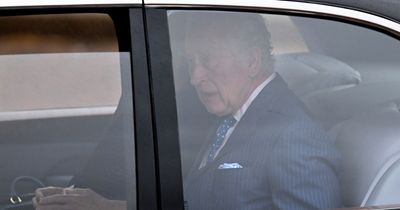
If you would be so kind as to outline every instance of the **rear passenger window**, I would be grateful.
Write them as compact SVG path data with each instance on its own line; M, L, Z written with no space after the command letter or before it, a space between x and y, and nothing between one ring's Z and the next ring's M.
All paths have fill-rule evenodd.
M32 209L36 208L65 209L75 209L81 206L94 206L106 209L117 207L122 210L127 208L127 201L134 203L134 151L132 89L130 71L130 54L120 50L115 25L111 15L100 13L77 13L72 14L30 15L0 17L0 163L2 170L0 177L0 209Z
M185 201L188 209L327 209L335 208L400 204L397 186L400 182L399 153L400 149L399 132L400 73L399 68L400 40L369 28L344 22L309 17L222 11L177 11L171 10L168 17L174 72L184 184Z
M1 101L0 116L8 117L13 120L19 116L23 118L44 118L73 115L95 115L96 111L111 114L115 111L121 96L121 72L117 40L113 23L110 17L100 14L77 14L73 15L53 15L6 17L0 18L0 26L2 31L0 35L0 56L2 68L0 78L2 78L0 92Z

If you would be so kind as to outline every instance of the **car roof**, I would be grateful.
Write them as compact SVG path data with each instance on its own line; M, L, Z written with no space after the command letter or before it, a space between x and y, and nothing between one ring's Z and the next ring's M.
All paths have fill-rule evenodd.
M396 0L365 0L361 1L357 0L296 0L299 2L303 2L323 4L335 6L339 6L362 10L385 15L399 20L400 16L398 12L400 8L400 1ZM44 0L39 1L35 0L2 0L0 3L0 7L18 7L41 6L50 6L73 5L107 5L114 4L112 5L127 4L142 4L142 0ZM143 0L144 4L160 4L167 5L165 4L176 5L182 4L195 5L228 5L226 4L233 5L260 4L264 4L267 2L273 2L278 0L232 0L228 1L222 0L151 0ZM293 2L293 0L288 0Z

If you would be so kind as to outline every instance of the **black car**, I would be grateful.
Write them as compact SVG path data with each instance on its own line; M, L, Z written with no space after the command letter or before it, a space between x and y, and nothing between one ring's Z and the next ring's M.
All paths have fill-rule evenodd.
M299 0L287 1L273 0L201 1L179 0L124 0L36 1L0 1L0 209L127 209L150 210L173 209L265 209L267 205L254 206L254 202L271 202L271 208L284 209L344 208L369 207L379 209L400 207L400 31L400 0ZM229 80L230 76L211 72L225 68L224 63L252 60L250 64L254 66L258 57L248 52L264 51L272 56L266 65L273 71L271 79L280 78L287 87L309 122L323 135L307 134L308 128L299 127L281 132L291 132L300 139L312 136L325 150L312 151L304 148L303 161L294 162L296 150L287 149L279 152L282 157L288 157L287 165L272 161L274 149L261 143L251 147L249 142L252 137L245 138L236 133L250 131L250 135L271 129L263 123L244 124L255 105L251 105L259 93L244 97L248 102L241 101L239 107L230 104L236 98L244 76L236 76L230 86L220 87L217 80ZM247 37L261 32L241 27L241 17L254 16L268 31L268 46L261 42L251 47L260 50L250 51L243 47L234 55L212 54L240 43L239 33ZM219 122L231 105L228 113L240 116L232 129L228 127L217 147L211 146ZM214 156L210 162L217 161L217 156L223 154L233 158L231 138L239 138L244 144L236 147L237 153L255 153L241 160L222 160L212 169L203 169L210 165L208 155ZM295 180L290 188L286 183L274 190L268 189L271 184L259 185L264 176L266 181L288 176ZM192 190L190 182L197 170L214 170L203 184ZM228 32L218 26L212 17L227 15L226 24L239 27ZM316 204L307 199L308 193L313 196L326 194L327 201ZM282 116L291 124L293 119L283 110ZM328 201L335 190L337 197L335 202ZM275 134L270 132L264 135L267 142ZM316 180L331 177L322 185ZM204 17L202 30L196 24ZM260 89L270 86L268 78ZM240 67L236 64L229 67L233 71ZM243 171L251 175L234 175ZM203 75L197 72L197 68L203 68ZM265 173L255 170L266 167ZM221 188L206 187L223 184ZM197 54L202 46L205 53ZM282 108L287 104L280 104L274 106ZM62 196L69 196L69 204ZM286 173L273 173L284 169ZM266 109L270 106L268 100L265 104Z

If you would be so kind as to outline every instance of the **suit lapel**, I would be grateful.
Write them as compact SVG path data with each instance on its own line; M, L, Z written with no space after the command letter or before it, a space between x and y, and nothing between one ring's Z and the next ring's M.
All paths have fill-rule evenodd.
M268 123L269 115L274 112L279 111L281 104L279 101L280 96L284 95L288 90L286 85L279 75L277 75L260 93L251 104L247 111L237 125L226 144L214 161L199 169L199 167L205 155L209 148L210 142L213 140L216 128L218 127L218 123L217 123L207 139L208 143L203 147L190 172L188 178L187 183L192 182L201 177L203 174L212 169L216 170L221 159L233 150L240 149L242 143L249 143L252 139L251 137L262 124Z
M213 163L218 163L220 159L233 150L241 148L241 144L248 143L253 140L253 134L258 132L257 131L260 127L264 127L263 124L271 123L270 120L273 113L279 112L281 104L279 100L281 96L286 95L287 86L278 74L260 93L251 104L246 112L241 119L224 147Z

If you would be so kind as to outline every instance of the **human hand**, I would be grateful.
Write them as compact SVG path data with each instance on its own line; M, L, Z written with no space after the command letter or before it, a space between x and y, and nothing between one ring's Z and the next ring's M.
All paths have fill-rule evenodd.
M69 187L70 188L49 187L44 188L40 188L36 190L35 195L33 199L34 206L36 210L101 210L126 210L127 206L126 201L112 200L107 199L100 195L90 189L75 188Z

